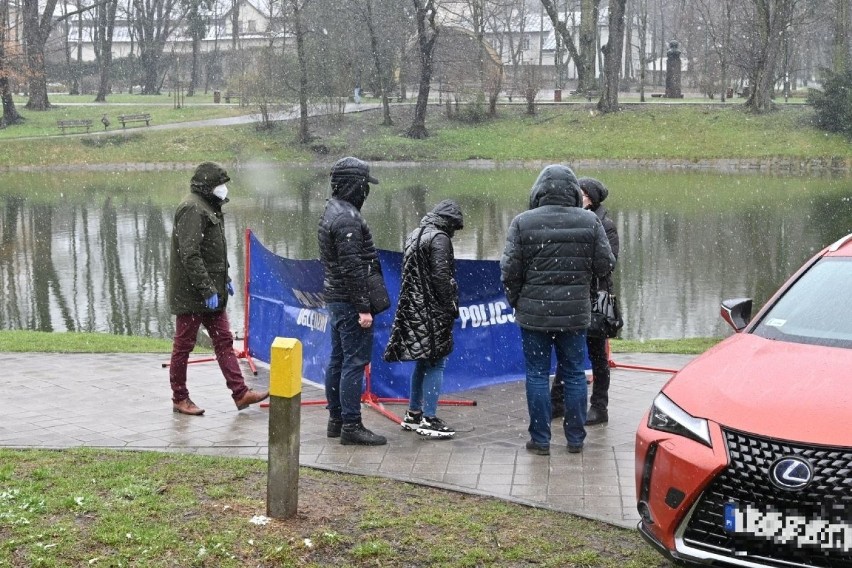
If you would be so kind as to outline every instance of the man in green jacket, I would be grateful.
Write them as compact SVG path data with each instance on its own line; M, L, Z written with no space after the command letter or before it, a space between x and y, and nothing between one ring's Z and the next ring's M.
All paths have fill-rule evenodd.
M212 341L217 360L238 411L268 398L268 391L254 391L247 387L233 348L233 338L225 309L228 297L235 293L229 275L222 205L228 202L226 184L230 179L222 167L212 162L204 162L197 167L190 183L191 191L178 207L175 214L172 240L169 279L169 301L172 314L176 315L176 328L170 365L170 377L174 412L196 416L205 413L189 397L187 386L187 367L189 356L195 345L199 327L204 324Z

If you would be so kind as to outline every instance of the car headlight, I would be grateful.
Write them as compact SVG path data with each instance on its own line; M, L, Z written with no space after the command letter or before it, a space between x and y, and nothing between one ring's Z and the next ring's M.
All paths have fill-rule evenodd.
M655 399L651 408L647 427L657 430L671 433L689 438L704 444L708 447L712 447L708 424L707 420L694 417L682 409L661 392Z

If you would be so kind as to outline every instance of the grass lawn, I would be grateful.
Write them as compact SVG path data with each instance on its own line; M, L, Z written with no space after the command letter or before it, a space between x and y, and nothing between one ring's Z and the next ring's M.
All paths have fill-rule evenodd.
M506 566L646 568L671 566L641 540L637 532L556 512L385 479L301 469L298 490L298 513L294 518L279 520L266 519L267 463L260 460L79 449L61 451L0 449L0 566L21 567L137 566L142 567L287 567L302 566L401 567L430 566L455 567Z
M699 105L631 104L617 114L599 115L592 105L540 105L536 116L525 115L522 105L501 106L497 117L473 124L446 118L443 106L431 106L426 120L431 137L417 141L403 136L411 121L411 106L393 106L394 126L381 126L381 111L350 114L340 118L311 118L310 129L313 139L309 145L298 145L294 123L277 123L274 129L261 131L253 124L221 127L156 130L138 127L99 136L59 136L54 121L65 116L98 118L102 112L152 112L155 124L218 117L249 112L234 106L198 105L175 110L169 107L94 107L68 106L45 113L26 113L28 125L0 130L0 167L100 164L195 162L210 159L225 163L329 161L348 154L374 161L462 161L484 159L510 163L522 161L631 160L641 166L643 160L668 160L682 162L715 159L825 163L848 169L852 164L852 145L844 137L819 131L812 125L813 109L804 105L786 105L767 115L750 115L738 105ZM14 140L22 134L36 139Z

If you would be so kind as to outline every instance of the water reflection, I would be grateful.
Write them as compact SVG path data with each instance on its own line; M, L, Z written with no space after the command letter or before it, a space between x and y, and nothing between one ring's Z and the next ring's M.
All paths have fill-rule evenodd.
M582 171L603 180L612 189L607 203L621 235L622 251L615 279L626 317L624 337L638 339L723 335L728 332L717 316L720 298L752 295L759 304L813 252L852 230L852 210L848 179L813 179L697 173ZM166 282L173 210L187 190L191 172L138 173L0 174L0 328L48 331L105 331L117 334L171 337L174 323L168 309ZM498 259L510 220L527 206L529 189L538 172L531 170L489 170L377 167L381 185L374 187L364 210L379 247L400 251L405 236L437 200L453 196L465 211L465 229L453 239L459 258ZM317 257L316 226L328 190L325 170L262 168L232 172L231 201L225 208L233 279L244 279L245 230L250 227L274 253L294 258ZM243 329L243 300L238 293L228 311L235 329Z

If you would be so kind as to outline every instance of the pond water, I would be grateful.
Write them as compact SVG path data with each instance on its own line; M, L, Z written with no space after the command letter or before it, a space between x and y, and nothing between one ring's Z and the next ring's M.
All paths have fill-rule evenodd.
M852 230L852 182L846 177L778 177L765 175L625 170L577 172L600 179L611 188L607 204L621 236L621 254L614 278L626 321L622 337L630 339L674 338L728 335L718 313L721 299L744 296L755 297L757 307L814 252ZM170 338L175 327L168 308L166 288L173 210L187 191L191 170L162 172L0 173L0 329L105 332ZM374 186L363 210L379 247L400 251L405 236L434 203L450 196L459 202L465 214L465 229L454 237L457 258L499 260L509 222L528 205L529 190L539 169L491 169L467 167L380 165L373 168L382 184ZM231 171L230 203L225 206L232 278L239 283L244 277L245 230L249 227L272 252L291 258L317 257L316 227L327 193L327 169L249 167ZM233 329L243 329L242 285L228 311Z

